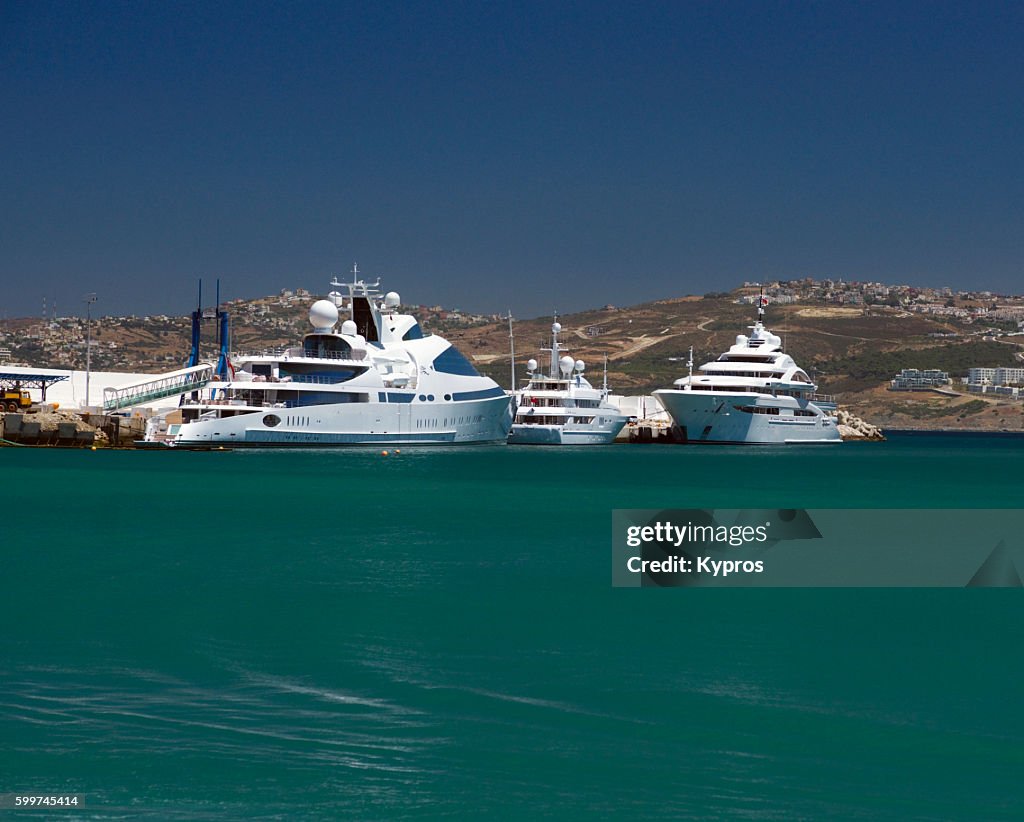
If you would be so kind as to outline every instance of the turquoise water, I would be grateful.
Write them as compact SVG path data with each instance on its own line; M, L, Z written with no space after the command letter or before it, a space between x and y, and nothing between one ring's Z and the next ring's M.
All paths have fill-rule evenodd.
M411 450L385 458L377 450L179 453L5 449L3 593L0 608L0 792L82 793L93 818L452 818L550 816L565 818L1019 818L1024 753L1021 699L1024 598L1018 590L831 590L611 589L610 514L615 507L1019 507L1024 438L901 437L884 444L802 449L633 446L582 449L470 448Z

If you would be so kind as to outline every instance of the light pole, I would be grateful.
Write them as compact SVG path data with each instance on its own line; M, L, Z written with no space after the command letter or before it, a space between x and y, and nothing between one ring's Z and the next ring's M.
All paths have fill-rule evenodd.
M90 383L91 361L91 305L97 301L97 297L96 293L90 293L82 297L87 307L87 326L86 375L85 398L85 408L88 409L90 404Z

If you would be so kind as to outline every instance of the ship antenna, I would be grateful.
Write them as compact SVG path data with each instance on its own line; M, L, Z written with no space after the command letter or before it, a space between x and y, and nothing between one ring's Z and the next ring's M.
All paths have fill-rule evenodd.
M558 333L560 330L560 326L557 320L558 318L557 311L553 313L552 336L552 342L550 362L550 379L558 379L558 356L559 352Z
M764 288L762 283L760 289L760 293L758 301L758 322L762 321L765 313L764 308L766 304L766 299L764 295Z
M608 394L608 376L607 367L608 357L606 352L604 356L603 386L602 386L604 394L606 398Z
M693 356L693 346L691 345L689 349L689 355L687 364L688 366L689 375L688 388L692 388L693 368L694 363Z
M515 360L514 338L513 331L513 319L510 308L508 314L509 337L510 345L511 377L511 389L514 393L516 389Z

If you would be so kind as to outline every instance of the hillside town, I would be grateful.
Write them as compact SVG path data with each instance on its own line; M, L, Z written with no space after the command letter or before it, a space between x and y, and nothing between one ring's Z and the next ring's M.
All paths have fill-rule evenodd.
M856 307L884 306L896 309L955 320L967 325L979 322L1014 325L1019 329L1024 329L1024 296L995 294L989 291L974 291L954 290L948 287L937 288L827 279L819 281L809 277L804 279L767 282L764 290L774 304L814 303ZM740 303L755 304L761 284L745 281L742 289L748 292L739 298Z

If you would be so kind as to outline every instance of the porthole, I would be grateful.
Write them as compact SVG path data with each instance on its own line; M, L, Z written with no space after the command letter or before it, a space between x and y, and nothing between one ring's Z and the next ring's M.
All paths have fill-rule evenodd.
M444 398L447 401L451 401L452 399L452 395L450 394L446 394L445 393Z
M268 414L263 417L263 424L268 427L274 427L280 424L281 420L277 415L272 414Z
M421 401L426 401L426 396L422 394L420 394L418 398Z
M435 398L433 394L429 394L427 398L428 401L432 402L436 399Z

